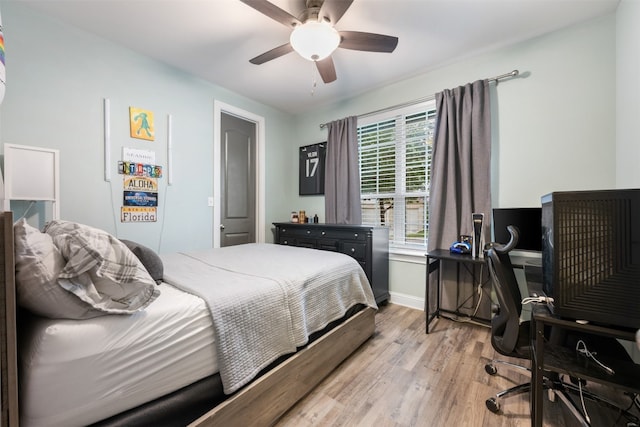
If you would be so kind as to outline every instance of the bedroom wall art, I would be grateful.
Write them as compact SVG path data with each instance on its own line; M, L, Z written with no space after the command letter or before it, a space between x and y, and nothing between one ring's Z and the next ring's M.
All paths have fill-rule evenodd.
M156 178L131 176L124 177L123 190L123 207L152 207L157 208L158 204L158 184Z
M129 107L130 133L131 137L150 141L154 141L155 137L154 116L152 111L134 107Z
M300 147L299 150L299 195L324 195L325 160L326 152L326 142Z
M150 150L142 150L123 147L123 161L118 161L118 172L123 175L123 195L121 211L121 222L157 222L158 193L158 178L162 178L162 167L155 164L155 152Z
M5 44L4 40L2 23L0 18L0 104L4 98L5 92L6 77L5 60Z

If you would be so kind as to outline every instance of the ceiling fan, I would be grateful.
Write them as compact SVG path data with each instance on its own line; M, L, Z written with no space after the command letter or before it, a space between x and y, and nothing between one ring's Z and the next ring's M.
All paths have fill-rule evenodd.
M295 51L305 58L315 62L320 75L325 84L335 81L337 77L334 64L331 55L336 48L375 52L392 53L398 44L398 37L357 31L337 31L334 27L354 1L352 0L302 0L305 8L299 18L295 17L267 0L239 0L274 20L292 29L289 42L268 51L250 60L251 63L258 65Z

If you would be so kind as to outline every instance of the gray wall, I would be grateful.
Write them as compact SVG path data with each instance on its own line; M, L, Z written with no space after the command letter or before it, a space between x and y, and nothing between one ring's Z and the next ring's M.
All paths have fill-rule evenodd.
M61 167L61 217L104 229L118 236L136 240L162 252L212 246L212 208L207 206L207 198L213 194L213 104L215 99L264 117L266 121L266 161L268 165L266 212L267 223L287 216L285 196L293 191L290 177L280 159L290 150L293 120L291 116L164 65L107 41L40 15L15 2L2 2L2 16L7 55L7 77L6 96L0 108L0 142L60 149ZM122 202L122 178L116 173L116 162L120 159L122 146L156 151L157 164L166 165L167 114L172 114L173 166L173 185L168 187L166 177L159 180L159 220L155 223L120 223L119 213ZM153 111L155 116L156 138L153 143L129 137L128 109L131 105ZM112 183L104 182L103 153L103 98L109 98L111 103L112 167Z
M640 116L640 2L631 0L623 0L618 7L616 17L617 21L616 32L616 95L616 139L617 143L616 162L616 183L618 188L636 188L640 187L640 130L638 123Z
M495 160L494 165L494 206L532 206L539 204L541 195L552 190L598 188L615 186L615 131L616 17L611 15L484 55L459 61L453 64L371 92L348 101L326 106L296 118L298 140L311 143L325 139L327 134L317 124L350 115L359 114L433 94L443 89L518 69L527 76L500 83L495 90L494 107L497 122L493 130ZM315 203L321 201L299 198L300 208L310 212L320 209Z

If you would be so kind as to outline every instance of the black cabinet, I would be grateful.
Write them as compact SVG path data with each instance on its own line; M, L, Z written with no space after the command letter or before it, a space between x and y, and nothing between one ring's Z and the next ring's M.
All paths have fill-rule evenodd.
M273 223L275 227L275 243L280 244L340 252L351 256L360 263L371 285L377 303L380 304L389 300L389 235L388 228L358 225L323 224Z

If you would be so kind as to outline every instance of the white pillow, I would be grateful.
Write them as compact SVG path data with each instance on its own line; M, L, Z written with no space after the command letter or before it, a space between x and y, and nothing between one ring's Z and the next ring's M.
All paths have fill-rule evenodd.
M96 310L59 286L57 282L58 276L64 267L66 262L53 242L50 236L29 225L25 219L20 219L14 225L14 247L16 267L16 287L18 305L27 309L36 314L50 318L84 319L108 314L103 312Z
M118 314L128 314L142 309L155 300L160 293L151 277L137 257L118 239L106 232L92 227L68 221L54 220L45 225L44 232L51 236L55 245L66 260L66 264L57 277L59 285L96 309L107 313Z

